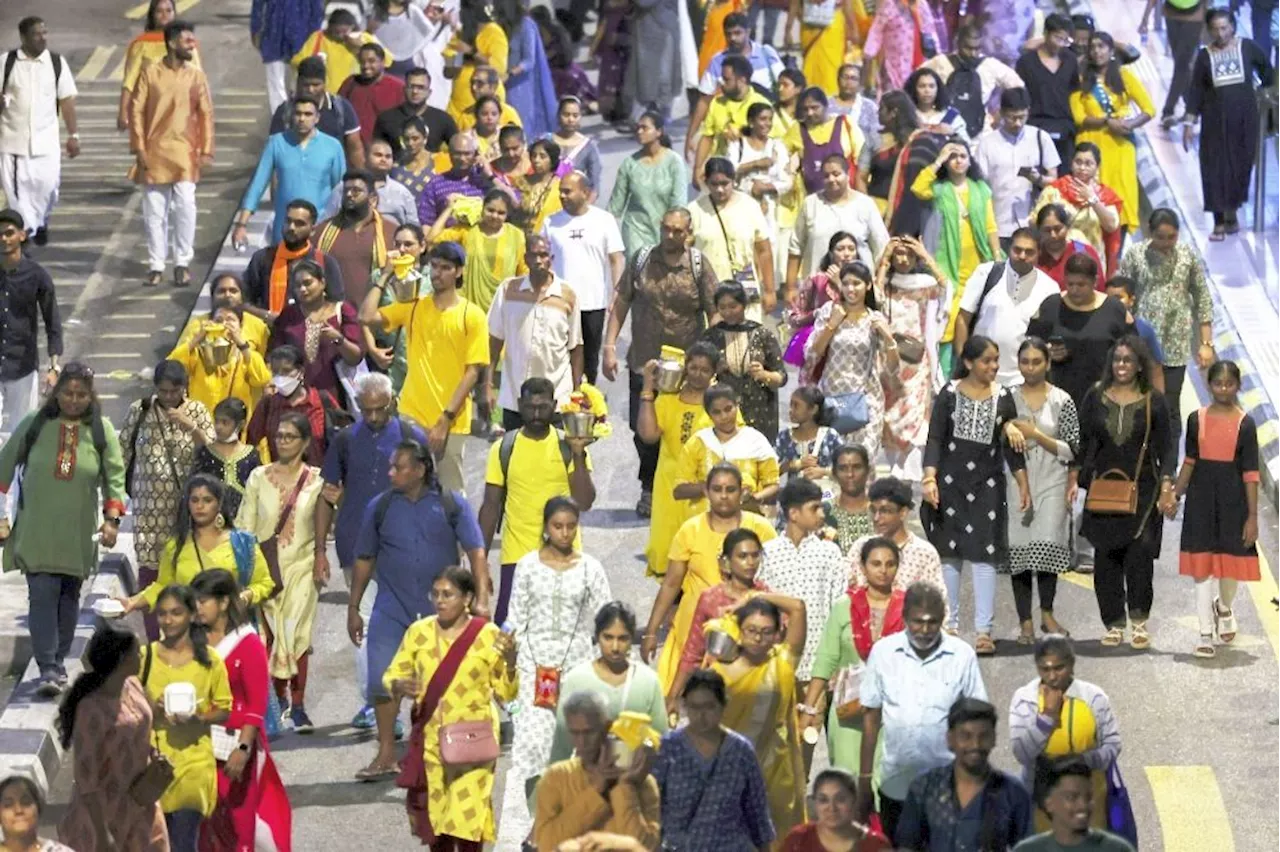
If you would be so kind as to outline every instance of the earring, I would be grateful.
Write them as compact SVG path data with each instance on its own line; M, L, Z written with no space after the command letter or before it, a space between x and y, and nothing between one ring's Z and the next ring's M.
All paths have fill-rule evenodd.
M224 516L220 513L215 517L214 525L216 529L221 530L225 528L226 524Z

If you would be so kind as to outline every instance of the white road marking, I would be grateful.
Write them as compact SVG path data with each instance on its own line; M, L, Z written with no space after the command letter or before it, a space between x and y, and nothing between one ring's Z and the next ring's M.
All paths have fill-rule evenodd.
M94 48L89 58L76 76L77 82L83 81L88 82L94 80L102 71L116 49L114 46L99 46Z

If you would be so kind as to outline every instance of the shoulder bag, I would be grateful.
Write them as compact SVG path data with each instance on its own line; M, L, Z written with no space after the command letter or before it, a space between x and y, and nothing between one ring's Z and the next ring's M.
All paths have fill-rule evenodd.
M726 251L731 267L731 278L743 286L749 303L759 303L762 298L762 292L751 263L747 263L741 270L736 269L736 261L733 250L732 242L721 214L719 207L708 194L708 199L715 214L724 238Z
M1151 432L1152 421L1150 392L1146 395L1145 414L1145 435L1132 479L1120 468L1112 468L1093 478L1088 487L1084 509L1095 514L1110 515L1131 515L1136 514L1138 502L1138 480L1143 469Z
M147 766L138 774L128 788L128 794L137 806L147 808L152 807L156 804L172 782L175 774L172 764L156 747L152 746ZM149 702L150 698L146 694L146 686L152 666L153 654L153 647L149 642L147 646L141 679L145 699Z
M891 335L898 349L898 354L901 361L911 365L918 365L923 361L925 353L925 345L923 340L917 337L903 333L895 332ZM892 296L887 291L885 295L887 319L892 320Z
M283 590L283 581L279 563L278 546L277 540L294 509L301 492L309 480L311 473L310 468L304 465L298 481L283 508L272 535L258 543L268 567L274 587L267 599L273 598Z

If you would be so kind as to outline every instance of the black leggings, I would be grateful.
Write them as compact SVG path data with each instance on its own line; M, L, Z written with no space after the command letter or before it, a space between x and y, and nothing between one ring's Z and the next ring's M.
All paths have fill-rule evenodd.
M639 478L642 490L652 492L660 450L659 444L648 444L641 440L638 434L637 426L640 403L639 397L643 387L643 374L629 371L629 423L633 436L633 441L639 460Z
M1038 586L1041 612L1051 613L1054 606L1058 578L1057 573L1037 571L1024 571L1011 575L1011 579L1016 609L1020 622L1032 620L1033 576Z
M1200 45L1200 37L1204 27L1203 21L1199 19L1185 20L1166 17L1165 21L1166 35L1173 61L1173 72L1161 116L1168 117L1174 115L1178 101L1184 97L1190 82L1193 64Z
M595 310L581 311L581 324L583 347L584 377L587 382L594 385L596 382L604 334L604 328L607 311L603 309Z
M1183 421L1181 413L1181 395L1187 367L1183 366L1163 366L1163 373L1165 388L1165 399L1169 414L1172 434L1172 441L1170 451L1176 454L1180 454L1180 443L1183 427Z

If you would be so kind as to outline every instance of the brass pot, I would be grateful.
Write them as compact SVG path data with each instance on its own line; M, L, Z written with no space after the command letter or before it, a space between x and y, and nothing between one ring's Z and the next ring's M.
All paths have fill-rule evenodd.
M208 336L198 347L199 355L206 372L214 372L219 368L229 363L235 347L230 340L222 336Z
M420 271L412 269L402 275L397 268L397 275L391 276L389 284L393 297L400 302L414 301L419 295L419 287L422 277Z
M732 662L736 657L739 651L739 644L726 633L716 630L707 630L706 635L706 652L721 662L726 663Z
M657 376L657 390L662 393L675 393L679 391L683 378L683 367L678 361L670 360L664 360L659 364Z

